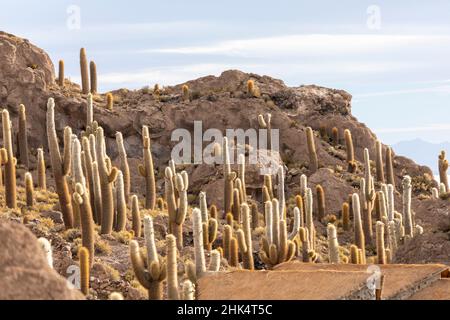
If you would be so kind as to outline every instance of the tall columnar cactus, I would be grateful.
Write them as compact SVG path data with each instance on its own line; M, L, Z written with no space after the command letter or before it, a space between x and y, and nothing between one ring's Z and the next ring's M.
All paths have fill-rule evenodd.
M223 145L222 149L223 153L223 159L224 167L223 165L224 187L224 216L231 211L232 202L233 202L232 198L233 188L233 182L236 177L236 174L231 172L229 149L228 139L225 136L223 139Z
M26 172L25 175L25 179L26 199L26 205L29 207L33 207L34 203L34 191L33 180L32 176L30 172Z
M93 206L95 214L95 220L100 226L102 222L103 206L102 194L100 178L98 167L98 165L96 161L92 161L93 183L93 189L92 191L94 195L94 206Z
M95 206L94 182L94 175L92 163L94 162L88 137L84 136L82 138L82 151L81 159L84 168L86 181L86 187L88 188L89 192L91 207L93 211L94 221L98 222L96 218L97 212Z
M177 252L176 239L174 235L168 234L166 237L167 250L166 254L167 258L167 295L169 300L179 300L180 296L179 297L178 286L177 256Z
M4 109L2 113L3 137L3 144L6 151L5 159L2 159L4 164L5 164L4 179L6 206L14 209L17 207L16 188L16 163L17 161L13 154L12 133L11 123L8 110Z
M204 245L208 251L212 251L212 246L215 241L217 237L218 223L216 219L212 218L211 218L206 221L207 222L202 222L203 234Z
M134 233L134 236L138 238L139 237L141 236L141 218L139 206L139 203L137 195L132 195L131 198L131 204L132 224L132 229Z
M206 271L206 265L204 252L203 239L203 232L201 214L200 210L196 207L192 212L193 235L194 239L194 245L195 267L195 273L197 278L201 277Z
M315 229L313 217L313 201L312 192L310 188L307 188L305 194L305 217L306 227L308 231L309 241L312 250L316 249L315 248Z
M29 156L28 143L27 128L26 109L25 107L22 103L19 107L18 138L18 140L19 162L24 165L28 170L29 167Z
M95 237L94 224L92 212L88 190L81 183L77 183L75 187L75 191L73 194L73 198L75 202L79 206L80 210L80 214L82 237L82 244L89 252L90 266L94 265L93 264L94 256L94 249Z
M83 94L88 94L89 92L89 70L86 52L85 48L81 48L80 51L80 69L81 73L82 91Z
M443 183L445 186L446 192L450 192L449 188L447 171L448 169L448 160L445 158L446 156L445 152L446 151L442 150L438 158L438 166L440 179L440 183Z
M113 110L114 102L114 98L112 94L113 93L107 93L106 96L107 101L106 105L106 109L111 110Z
M188 203L187 202L188 174L184 171L180 174L176 174L175 179L175 184L173 178L174 176L171 168L167 167L165 170L165 195L168 207L169 221L170 223L169 230L177 239L177 246L180 251L183 246L183 225L187 212ZM178 193L179 199L178 203L176 200L175 193L175 187Z
M182 299L185 300L195 300L195 289L193 283L189 280L188 279L183 282L182 295Z
M167 273L166 263L164 261L157 253L154 236L153 219L149 216L144 216L144 231L145 243L147 250L147 257L144 258L140 250L138 242L133 239L130 243L130 254L133 270L137 279L143 287L148 290L148 295L150 300L161 300L163 295L162 292L162 283L166 277ZM173 276L171 280L173 282Z
M387 210L387 204L384 192L382 191L378 191L376 201L378 202L379 212L379 216L376 218L381 221L384 219L388 219Z
M90 93L95 94L97 93L97 69L96 65L94 61L90 61Z
M376 240L377 256L378 264L386 264L386 256L384 238L384 228L385 226L383 222L379 221L377 221L376 226Z
M142 132L143 146L143 164L139 165L138 169L141 176L145 178L146 182L146 197L145 208L148 209L153 210L155 206L156 200L156 188L154 172L153 161L151 151L151 147L149 130L147 126L143 126ZM175 172L172 173L175 175Z
M202 218L202 222L207 222L208 220L208 210L207 206L206 193L202 191L199 194L199 206L201 213Z
M434 187L431 190L433 200L434 199L439 199L439 192L438 188Z
M318 257L314 250L311 247L310 243L310 239L308 231L308 229L306 228L301 227L299 230L299 239L301 243L302 247L302 261L305 262L314 262L316 261Z
M324 190L321 185L316 185L317 205L318 210L317 211L317 218L319 221L323 219L324 218L326 213L325 198L325 194Z
M378 139L376 142L376 178L378 182L383 183L385 182L384 175L383 161L382 152L382 145L380 141Z
M267 131L267 140L268 138L267 146L267 150L272 150L273 143L272 138L271 131L272 127L271 122L272 115L269 113L267 113L265 117L261 114L258 115L258 121L260 128L268 130Z
M101 226L101 234L110 234L112 231L114 219L114 213L113 196L112 183L116 180L118 172L117 168L110 166L110 162L106 155L106 149L103 128L98 127L96 133L96 156L99 175L102 203Z
M358 247L363 253L363 264L365 261L365 240L362 222L361 216L360 203L359 195L355 192L352 197L352 202L354 218L355 241L355 242Z
M233 236L233 231L232 226L228 225L224 225L223 234L223 240L222 244L223 248L223 255L225 259L229 262L230 260L230 252L231 240Z
M393 221L395 212L395 208L394 191L394 187L392 184L388 184L387 187L387 197L386 201L387 205L387 213L388 219L389 221Z
M272 200L274 197L272 181L272 176L268 174L267 174L265 175L264 176L264 185L266 188L269 195L269 200Z
M241 206L241 214L243 219L242 230L241 229L237 231L237 237L238 241L239 249L241 253L243 264L244 269L254 270L253 251L252 239L251 228L251 223L250 210L249 206L244 202Z
M311 127L307 127L306 130L307 143L309 155L309 169L311 170L311 174L317 171L319 167L318 158L315 144L313 131Z
M71 151L70 140L64 139L64 149L63 156L61 156L55 127L54 114L54 98L49 98L47 106L47 133L50 157L52 169L56 187L56 191L58 195L60 207L63 215L64 225L68 229L73 227L73 209L67 181L67 176L70 172L71 156ZM65 137L69 136L70 130L65 130Z
M304 174L303 173L300 177L300 195L303 197L305 197L306 191L307 187L308 189L307 176Z
M120 132L116 132L116 141L118 149L119 156L120 162L120 169L122 172L124 181L124 185L125 199L128 204L129 201L131 187L130 176L130 172L127 158L127 154L124 146L122 133Z
M414 235L414 229L411 208L411 195L412 191L411 180L410 176L405 176L402 181L403 193L403 218L405 229L405 234L411 237L411 239Z
M347 156L348 172L353 173L355 173L357 167L356 162L354 156L354 150L352 137L351 133L349 129L345 129L344 134L345 141L346 145Z
M119 232L125 230L127 219L127 208L126 204L125 193L124 180L122 172L119 170L117 175L116 186L116 197L117 201L116 210L116 216L115 231Z
M278 195L279 205L280 218L286 219L286 210L285 191L284 186L285 176L284 169L283 165L279 165L277 173L277 178L278 184L277 191Z
M300 227L303 227L303 222L302 211L300 211L299 207L294 207L294 212L293 210L294 218L294 224L291 232L288 237L289 240L293 240L297 238Z
M279 206L277 199L273 199L271 206L266 203L267 210L266 215L272 218L267 220L266 229L266 234L262 239L263 245L259 253L260 258L268 267L272 267L280 263L290 261L293 257L295 253L295 246L294 242L288 239L286 222L284 219L280 219Z
M58 80L58 84L60 87L64 87L64 76L64 60L59 60L59 65Z
M44 157L44 153L42 148L38 148L37 151L37 163L38 187L42 190L46 191L46 166Z
M46 257L47 262L50 268L53 268L53 257L52 248L50 243L46 238L42 237L41 236L38 240L39 244L43 251Z
M350 263L353 264L360 264L359 257L359 250L357 246L355 245L351 245L350 248Z
M337 127L333 127L332 130L332 139L334 146L340 145L339 144L340 140L339 135L339 131Z
M88 295L89 294L90 280L90 274L89 255L89 251L88 249L84 247L80 247L78 251L78 254L80 266L80 285L81 291L84 295Z
M328 224L327 227L328 250L329 256L329 262L337 264L340 263L339 248L339 244L337 238L337 234L336 227L332 224Z
M247 201L246 178L245 180L245 155L243 154L239 154L238 162L239 166L238 171L238 176L240 180L242 185L243 201Z
M344 232L350 230L350 211L349 204L346 202L344 202L342 206L342 220Z
M395 190L395 176L393 166L393 161L392 148L390 147L389 146L386 150L386 171L387 183L392 185L394 188Z
M188 84L187 86L186 84L182 86L182 93L183 101L185 102L189 102L190 98L190 94Z
M371 170L369 152L366 147L364 150L364 161L365 175L364 198L362 199L364 203L363 217L363 225L366 244L367 243L371 244L373 240L372 218L372 214L376 192L375 191L373 178L371 174Z
M233 219L239 222L240 222L240 204L239 190L236 188L233 189L233 194L232 201L233 199L232 205L232 209Z

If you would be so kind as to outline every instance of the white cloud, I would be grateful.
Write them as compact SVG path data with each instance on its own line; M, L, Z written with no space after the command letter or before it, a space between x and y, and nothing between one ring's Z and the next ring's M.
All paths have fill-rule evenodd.
M422 126L401 127L391 128L382 128L374 129L373 131L377 133L394 133L425 132L433 132L446 131L450 131L450 124L430 124L432 125Z
M450 94L450 85L443 85L439 86L422 88L418 88L399 90L385 91L369 93L361 94L355 94L354 96L358 98L374 97L381 96L399 95L415 93L439 93Z
M399 49L403 50L407 47L416 46L422 46L450 44L450 36L444 35L389 35L383 34L379 35L371 34L301 34L297 35L278 36L259 38L222 41L201 46L179 47L143 50L142 52L155 53L192 54L214 54L234 56L271 57L275 54L279 56L294 55L322 55L329 56L338 54L353 55L365 53L372 54L379 52L394 51Z

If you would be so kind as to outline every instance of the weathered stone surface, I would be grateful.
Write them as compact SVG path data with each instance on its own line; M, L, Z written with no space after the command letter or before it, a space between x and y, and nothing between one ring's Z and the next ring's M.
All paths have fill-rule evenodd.
M0 292L0 300L7 300L35 299L44 300L51 300L55 299L60 300L83 299L83 295L77 290L69 289L66 279L63 278L52 269L48 265L43 251L39 245L35 236L25 227L20 224L0 221L0 241L2 245L0 252L0 281L2 289Z

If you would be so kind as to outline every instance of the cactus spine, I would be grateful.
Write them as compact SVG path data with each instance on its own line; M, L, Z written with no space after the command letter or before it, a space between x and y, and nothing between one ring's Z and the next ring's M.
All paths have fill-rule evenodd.
M293 210L294 216L294 223L292 231L289 235L288 238L289 240L293 240L297 237L300 227L303 227L302 222L303 224L303 220L302 213L299 208L300 207L294 207L294 212Z
M402 181L403 193L403 218L405 229L405 234L410 237L412 238L414 235L414 229L412 217L411 206L411 194L412 192L411 179L409 176L405 176Z
M117 201L116 210L116 216L115 231L119 232L125 230L127 219L127 209L125 195L124 180L122 172L119 169L118 171L116 183L116 197Z
M194 245L195 249L194 254L195 257L196 277L199 278L206 272L206 265L204 253L203 238L203 230L202 226L201 213L199 209L195 208L192 213L193 232L194 238Z
M360 264L359 257L359 250L357 246L355 245L351 245L350 248L350 263L353 264Z
M20 163L24 165L28 170L29 166L29 156L28 143L27 128L26 109L25 107L22 103L19 107L19 111L18 134L18 143L19 159Z
M395 181L393 165L393 158L391 146L386 149L386 171L387 183L392 185L394 188L395 190Z
M59 60L59 67L58 80L58 84L60 87L64 87L64 69L64 60Z
M17 207L16 190L16 163L17 161L13 154L13 150L11 128L11 123L8 110L3 109L2 115L3 135L3 142L6 153L5 159L2 159L5 164L4 181L5 189L6 207L14 209Z
M70 172L71 154L70 140L66 138L71 134L70 130L65 130L64 149L63 156L61 157L56 133L54 117L54 107L55 107L53 98L49 98L47 106L47 132L49 149L51 164L57 192L65 226L68 229L73 227L73 209L67 181L67 176Z
M137 195L133 195L132 197L131 195L131 203L132 223L132 229L136 238L141 236L141 218L139 206L139 203Z
M156 201L156 188L154 172L153 161L151 153L151 149L150 138L149 130L147 126L143 126L142 132L143 144L143 163L138 167L140 175L146 179L146 197L145 208L148 209L154 210L155 205ZM176 171L173 171L174 176Z
M46 168L43 150L42 148L38 148L37 151L37 162L38 160L37 167L38 183L38 187L42 190L46 191Z
M82 244L89 252L89 257L90 261L89 265L92 266L94 257L94 244L95 240L94 229L94 224L90 202L90 199L88 191L82 183L77 183L75 187L75 191L73 195L74 200L80 208L80 217L82 236Z
M337 234L336 227L332 224L328 224L327 227L328 248L329 254L329 262L337 264L340 263L339 250L339 244L337 238Z
M32 207L34 204L34 191L33 180L32 176L30 172L26 172L25 175L25 179L26 199L26 204L28 207Z
M446 157L446 154L444 150L442 150L438 158L438 166L440 179L440 183L442 183L446 186L445 187L446 192L450 192L449 188L447 171L448 169L448 160L444 157Z
M90 93L95 94L97 93L97 70L96 65L94 61L90 61Z
M80 68L81 72L82 92L84 94L88 94L89 92L89 72L88 65L85 48L81 48L80 51Z
M377 180L378 182L383 183L385 182L384 177L383 161L382 154L382 145L380 141L378 139L376 142L376 174Z
M378 264L386 264L386 256L384 238L384 223L380 221L377 221L376 226L376 242L377 254Z
M226 260L229 261L230 261L230 250L232 235L232 227L228 224L224 226L223 233L223 254Z
M88 295L89 293L90 270L89 263L89 253L88 249L84 247L80 247L78 251L79 260L80 266L80 284L81 290L84 295Z
M351 133L349 129L345 129L344 134L345 141L346 145L347 157L348 168L348 172L353 173L355 173L357 168L355 159L354 158L354 150L352 137Z
M99 179L101 191L102 203L101 226L101 234L110 234L112 231L114 219L113 193L112 188L112 184L116 179L118 171L116 167L111 167L106 155L106 150L103 129L104 128L98 127L96 131L96 149L97 167L99 174Z
M311 127L307 127L306 130L307 142L309 154L310 163L309 164L309 168L311 171L311 173L315 173L318 169L318 167L319 167L317 154L315 144L313 131Z
M238 230L237 236L239 248L241 252L243 264L244 269L254 270L253 251L252 239L251 230L251 223L250 210L249 206L244 202L241 206L241 213L243 220L243 230Z

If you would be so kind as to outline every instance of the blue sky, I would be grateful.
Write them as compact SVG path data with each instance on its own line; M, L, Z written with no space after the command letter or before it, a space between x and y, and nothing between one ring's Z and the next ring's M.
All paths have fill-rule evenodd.
M0 29L27 38L47 51L55 63L62 58L66 63L66 75L75 81L79 81L78 56L80 47L86 47L89 58L96 61L99 74L99 87L104 91L121 87L138 88L156 83L168 85L233 68L272 76L283 80L289 85L314 84L347 90L353 95L353 114L375 131L381 140L388 144L418 138L433 142L447 141L450 133L450 109L448 105L450 94L450 1L282 1L183 1L179 0L157 1L75 1L52 0L36 1L15 0L2 3L0 14ZM71 29L67 25L74 16L73 5L80 13L80 29Z

